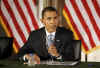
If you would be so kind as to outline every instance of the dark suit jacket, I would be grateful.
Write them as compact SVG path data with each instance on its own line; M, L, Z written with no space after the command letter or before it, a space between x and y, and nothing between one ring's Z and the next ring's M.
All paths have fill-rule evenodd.
M34 31L31 32L27 42L25 44L20 50L18 54L18 57L20 57L24 55L24 54L31 53L35 53L39 56L41 60L46 60L50 58L50 54L49 56L46 46L46 35L45 28L41 28L41 29ZM57 49L60 54L61 56L62 54L63 59L66 60L73 60L74 58L74 54L72 45L70 45L70 43L73 39L73 33L71 31L64 28L58 27L56 31L55 38L55 45Z

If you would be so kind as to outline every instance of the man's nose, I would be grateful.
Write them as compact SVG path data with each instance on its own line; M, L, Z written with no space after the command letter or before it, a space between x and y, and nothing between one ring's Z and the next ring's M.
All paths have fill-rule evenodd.
M55 20L53 19L51 19L51 23L55 23Z

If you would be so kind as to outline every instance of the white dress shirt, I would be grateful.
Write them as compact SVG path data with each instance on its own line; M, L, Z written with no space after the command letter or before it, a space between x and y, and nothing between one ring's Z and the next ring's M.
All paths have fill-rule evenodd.
M46 34L46 38L50 35L52 35L53 40L55 38L55 34L56 32L49 33L45 28Z

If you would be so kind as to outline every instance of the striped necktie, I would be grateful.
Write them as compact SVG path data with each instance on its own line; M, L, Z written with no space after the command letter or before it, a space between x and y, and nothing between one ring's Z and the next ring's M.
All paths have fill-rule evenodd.
M52 34L48 35L48 47L50 47L50 45L54 44L54 38Z

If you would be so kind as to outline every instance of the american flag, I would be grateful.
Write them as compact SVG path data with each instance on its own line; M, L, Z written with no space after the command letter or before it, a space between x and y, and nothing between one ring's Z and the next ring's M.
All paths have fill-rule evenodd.
M38 19L37 14L37 9L36 0L1 0L0 7L0 26L1 24L4 28L8 36L13 37L14 39L14 44L13 46L16 52L18 52L18 49L22 47L27 40L29 35L32 30L35 30L40 28L40 24L41 24Z
M82 48L85 53L88 54L96 49L100 48L100 0L65 0L64 11L63 9L63 14L68 24L74 33L76 39L80 39L82 42Z

